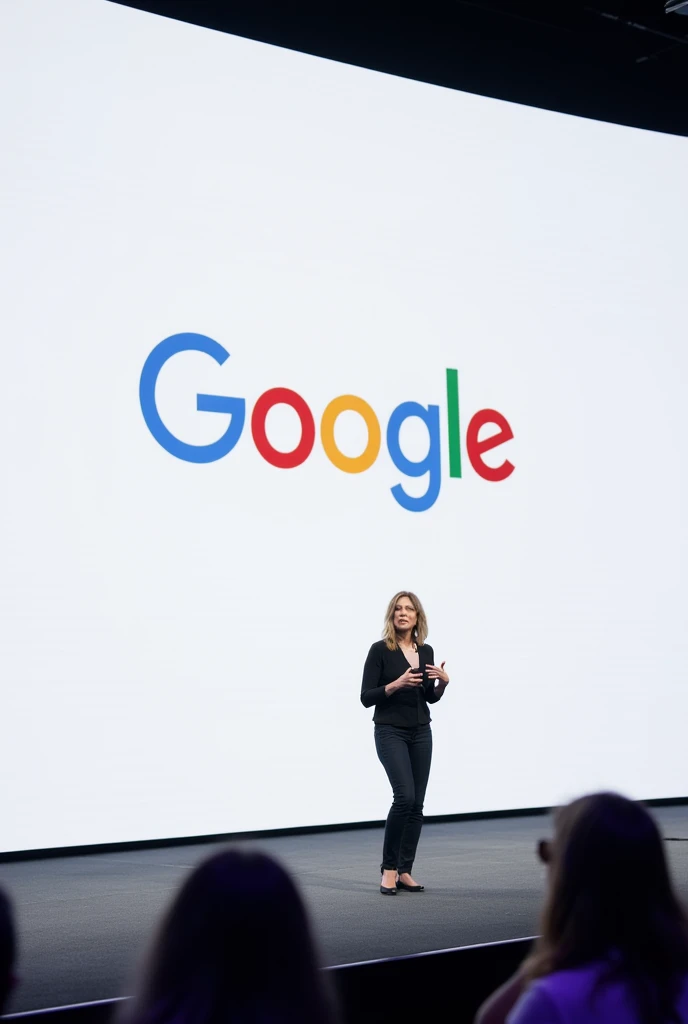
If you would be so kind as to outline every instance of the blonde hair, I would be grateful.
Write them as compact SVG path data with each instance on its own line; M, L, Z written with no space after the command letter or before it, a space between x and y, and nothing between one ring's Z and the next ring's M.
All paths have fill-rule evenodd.
M399 600L404 597L408 598L416 611L417 620L412 632L412 639L419 647L425 643L428 633L428 623L423 607L419 599L413 592L401 591L394 595L389 604L386 613L382 636L388 649L393 650L398 650L397 636L394 624L394 614L396 606Z

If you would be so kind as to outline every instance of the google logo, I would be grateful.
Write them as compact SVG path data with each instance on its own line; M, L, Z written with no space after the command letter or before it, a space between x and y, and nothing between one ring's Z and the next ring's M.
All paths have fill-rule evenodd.
M200 445L189 444L174 436L164 424L157 408L155 394L157 379L164 364L178 353L192 351L204 353L221 366L229 357L228 351L212 338L194 333L181 333L170 336L156 345L145 361L140 378L139 395L142 414L149 431L160 445L173 456L191 463L209 463L225 457L238 443L245 426L247 404L243 398L203 394L197 394L197 411L229 415L230 419L222 436L210 444ZM391 493L400 506L412 512L421 512L431 508L439 495L441 483L440 431L440 406L407 401L398 405L391 414L386 429L386 445L393 463L400 473L410 478L428 475L428 488L421 497L409 495L399 483L391 488ZM292 469L304 463L315 445L316 423L310 407L301 395L287 388L275 386L259 396L251 412L250 427L255 446L265 462L280 469ZM329 402L322 415L319 427L320 440L327 457L334 466L345 473L361 473L369 469L377 459L382 443L381 424L372 407L363 399L354 395L340 395ZM473 470L486 481L499 482L510 476L515 467L506 459L497 467L488 465L483 458L484 454L511 439L514 433L505 417L494 409L482 409L473 415L466 428L465 450ZM450 478L460 478L462 474L458 372L454 369L446 369L446 424ZM266 418L271 408L281 404L290 406L300 419L301 435L298 445L290 452L280 451L271 444L266 434ZM367 442L363 451L357 456L346 455L337 447L334 425L343 412L354 412L362 418L367 430ZM401 451L400 436L402 425L410 416L422 420L428 432L428 452L421 460L411 460ZM479 433L487 424L498 429L481 439Z

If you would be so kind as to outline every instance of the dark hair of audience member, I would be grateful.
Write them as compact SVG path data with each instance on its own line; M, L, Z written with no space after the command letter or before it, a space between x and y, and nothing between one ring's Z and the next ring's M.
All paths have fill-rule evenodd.
M0 889L0 1014L2 1014L5 1003L13 984L13 969L16 953L16 937L11 904L5 893Z
M688 972L688 921L671 885L662 838L652 817L642 806L614 793L600 793L578 799L556 812L555 835L550 854L550 886L542 917L541 937L532 956L525 962L525 975L531 980L553 972L605 959L611 964L599 982L621 979L630 986L642 1024L676 1019L675 1001Z
M319 968L307 914L300 895L287 872L269 856L260 853L225 850L212 856L192 872L169 907L156 937L138 991L124 1016L133 1024L291 1024L325 1024L334 1018L323 973Z

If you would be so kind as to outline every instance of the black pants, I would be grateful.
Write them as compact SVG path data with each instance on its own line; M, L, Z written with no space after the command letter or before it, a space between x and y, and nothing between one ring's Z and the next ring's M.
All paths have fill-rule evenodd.
M377 724L375 728L375 743L378 756L386 771L393 791L393 803L386 822L381 870L396 870L400 873L411 872L423 822L423 806L430 769L432 753L432 735L430 725L407 727Z

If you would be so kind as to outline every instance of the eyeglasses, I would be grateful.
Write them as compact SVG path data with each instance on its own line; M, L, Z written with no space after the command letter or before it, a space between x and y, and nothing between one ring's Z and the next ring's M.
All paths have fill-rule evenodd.
M550 840L540 839L537 844L536 849L537 855L542 863L549 864L552 859L552 843Z

